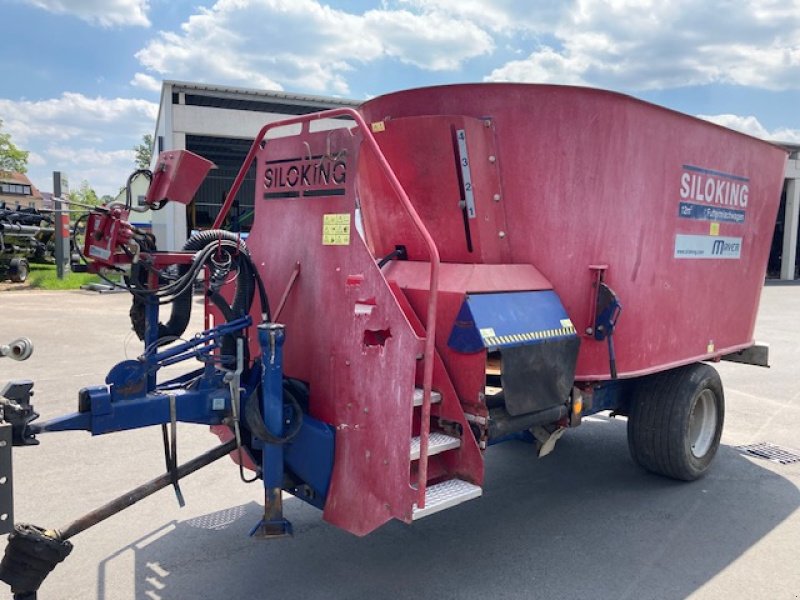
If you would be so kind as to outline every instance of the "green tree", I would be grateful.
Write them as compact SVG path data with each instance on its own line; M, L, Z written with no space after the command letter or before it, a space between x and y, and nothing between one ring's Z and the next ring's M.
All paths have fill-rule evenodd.
M79 203L80 205L97 206L101 204L101 200L96 193L91 187L88 181L83 180L80 185L79 189L69 192L68 199L72 202Z
M146 134L142 136L142 143L134 146L135 156L135 162L137 169L148 169L151 163L153 148L153 136L150 134Z
M0 120L0 173L7 173L12 172L25 173L27 170L27 164L29 152L21 150L12 142L10 134L2 132L2 120Z

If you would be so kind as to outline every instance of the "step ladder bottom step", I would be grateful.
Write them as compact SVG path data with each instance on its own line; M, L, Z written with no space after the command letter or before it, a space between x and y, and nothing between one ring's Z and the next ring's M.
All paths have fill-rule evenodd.
M419 387L416 387L414 392L413 401L413 406L418 407L422 405L423 401L423 389ZM441 403L441 395L438 391L432 390L431 395L431 404Z
M481 496L482 492L482 488L478 486L459 479L452 479L427 487L425 507L421 509L415 505L413 512L412 519L416 520L455 506L464 502Z
M432 432L429 437L428 456L432 456L450 450L460 448L460 438L452 436L439 432ZM421 441L419 436L412 437L410 456L411 460L418 460L420 457Z

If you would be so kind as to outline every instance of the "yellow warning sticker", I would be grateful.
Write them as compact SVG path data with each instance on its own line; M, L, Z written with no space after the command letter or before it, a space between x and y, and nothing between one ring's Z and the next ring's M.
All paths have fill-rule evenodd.
M710 341L707 345L707 353L713 353L715 349L715 345L713 341Z
M494 329L492 328L480 328L480 333L483 338L492 337L496 336Z
M336 214L324 214L323 219L322 245L350 245L350 230L351 226L350 221L350 213Z
M562 328L571 328L574 326L569 318L565 319L561 319L560 322Z
M720 228L720 224L716 222L712 222L711 224L710 222L710 235L714 236L718 236L719 234Z
M384 121L377 121L379 122L375 122L371 123L371 129L373 133L383 132L386 128L385 123Z

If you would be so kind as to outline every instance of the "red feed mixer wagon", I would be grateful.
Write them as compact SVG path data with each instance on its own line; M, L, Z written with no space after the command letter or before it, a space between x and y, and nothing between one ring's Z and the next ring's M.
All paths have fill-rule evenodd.
M408 522L481 495L484 478L484 454L493 443L527 439L542 457L585 416L609 409L627 417L631 457L648 471L689 481L705 474L719 446L725 411L722 383L711 363L723 359L766 366L767 347L754 344L753 332L783 180L786 152L763 141L616 93L585 88L513 84L473 84L416 89L374 98L357 109L337 109L268 124L259 132L214 226L220 228L248 170L255 163L255 218L247 243L218 228L190 239L183 252L158 252L155 240L127 223L127 206L96 212L85 252L94 268L124 270L135 302L131 315L146 346L141 358L114 366L104 385L81 389L78 413L43 423L12 417L17 444L49 430L84 429L96 434L179 421L210 424L223 445L125 496L60 530L16 527L14 543L68 545L67 539L150 493L227 454L264 482L266 514L253 533L270 538L291 532L281 508L283 490L322 509L325 521L362 536L394 518ZM189 202L210 164L168 151L157 162L148 203ZM182 334L188 322L187 290L205 270L207 330L176 347L160 344ZM185 358L201 358L204 367L191 376L160 382L157 369ZM37 583L13 579L14 551L7 552L0 574L15 590L35 591ZM172 304L170 318L159 323L158 306Z

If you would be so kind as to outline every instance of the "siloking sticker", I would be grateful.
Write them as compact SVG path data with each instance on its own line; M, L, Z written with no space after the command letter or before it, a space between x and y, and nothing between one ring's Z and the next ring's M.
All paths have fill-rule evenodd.
M740 174L726 172L684 163L681 170L679 184L680 200L678 210L678 216L683 219L739 224L743 224L746 219L746 214L750 199L750 179Z

